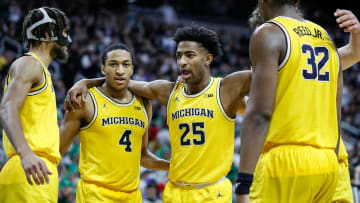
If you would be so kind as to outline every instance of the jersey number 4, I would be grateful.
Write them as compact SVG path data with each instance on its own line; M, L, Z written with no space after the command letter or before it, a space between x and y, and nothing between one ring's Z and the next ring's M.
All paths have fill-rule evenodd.
M306 80L314 80L318 79L318 81L328 82L330 81L329 76L329 71L325 71L322 75L321 71L327 63L329 59L329 50L325 47L312 47L311 45L307 44L303 44L301 48L303 54L307 54L308 53L310 54L307 59L307 64L312 67L310 73L308 69L309 68L304 68L302 71L303 78ZM319 54L323 54L321 59L317 64L316 61L316 56L319 56Z
M184 131L182 135L181 136L180 144L183 146L190 146L191 144L191 139L187 138L186 138L189 133L191 130L192 129L192 134L200 137L198 138L200 139L192 139L194 145L203 145L205 142L205 132L203 131L204 129L204 123L202 122L193 122L195 123L191 123L193 127L191 128L189 123L181 123L179 124L179 128L180 130L184 129Z
M123 145L127 146L125 148L125 152L130 152L132 151L131 146L132 142L131 144L130 136L132 132L131 130L125 130L125 131L122 135L119 141L119 145Z

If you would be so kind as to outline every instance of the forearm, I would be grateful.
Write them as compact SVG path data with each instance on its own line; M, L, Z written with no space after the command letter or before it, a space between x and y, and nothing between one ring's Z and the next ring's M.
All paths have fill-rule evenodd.
M91 88L95 86L99 86L103 84L105 82L105 78L103 77L101 78L87 79L83 79L78 82L80 82L85 84L85 86L88 86L86 87Z
M151 91L150 84L151 86L150 82L139 81L131 80L128 85L128 88L135 94L139 96L143 97L147 99L156 99L156 95Z
M150 150L145 149L141 157L141 166L152 170L163 170L168 171L169 169L169 161L156 157L154 154L149 151Z
M360 61L360 33L356 33L358 34L351 34L349 43L343 47L339 48L338 50L340 58L342 69L343 70L345 70L349 68L356 63Z
M243 127L240 134L241 136L241 141L240 162L239 171L245 173L253 174L260 155L262 151L266 137L268 132L270 121L270 117L261 115L253 115L246 117L243 123Z
M17 153L21 156L26 155L24 154L32 153L32 151L23 133L23 132L20 119L17 108L9 102L8 102L4 104L3 104L0 109L0 121L6 133L6 135L10 141L14 148Z

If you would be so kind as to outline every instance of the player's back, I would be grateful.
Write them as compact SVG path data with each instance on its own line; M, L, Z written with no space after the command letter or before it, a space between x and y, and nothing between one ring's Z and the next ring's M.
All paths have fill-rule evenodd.
M335 148L337 143L338 135L337 109L336 102L338 75L340 68L339 58L335 46L326 31L321 27L309 21L304 20L302 21L286 17L276 17L269 22L277 25L283 32L286 37L287 48L286 55L278 69L278 84L276 96L275 107L271 121L270 127L265 144L264 151L275 146L284 144L305 145L309 145L321 148Z
M79 134L80 142L80 162L79 167L82 180L112 190L125 192L137 190L140 178L140 165L142 138L148 126L148 120L145 108L142 99L134 95L129 103L120 103L109 97L98 88L94 87L89 90L90 97L94 103L94 115L92 121L87 125L82 127Z
M43 74L43 81L41 85L30 89L23 105L19 111L19 114L24 135L32 150L36 154L47 158L56 164L60 161L59 144L59 131L57 117L56 99L53 87L50 73L40 60L34 53L31 52L26 55L30 55L40 62ZM13 156L17 153L16 152L7 136L3 137L4 149L9 158ZM9 71L5 85L4 92L6 91L7 87L11 80L11 75ZM23 57L17 60L24 60ZM4 135L6 135L4 130Z

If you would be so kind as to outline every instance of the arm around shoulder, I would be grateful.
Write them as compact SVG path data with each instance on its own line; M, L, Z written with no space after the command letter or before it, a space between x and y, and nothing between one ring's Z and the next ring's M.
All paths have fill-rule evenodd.
M62 156L64 155L71 144L80 130L81 126L85 123L89 123L92 119L94 113L93 102L90 98L88 101L87 99L85 105L82 106L81 109L77 109L74 111L66 111L65 114L64 118L60 126L60 152Z
M150 82L139 81L131 80L129 83L128 88L137 95L149 99L159 100L162 104L166 106L172 89L175 84L176 83L164 80L157 80Z

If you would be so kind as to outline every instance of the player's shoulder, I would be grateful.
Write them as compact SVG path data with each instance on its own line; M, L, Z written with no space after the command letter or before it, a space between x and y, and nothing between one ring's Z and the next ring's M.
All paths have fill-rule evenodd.
M31 56L23 55L25 56L20 57L13 62L10 68L10 71L12 75L18 74L27 75L32 75L40 73L42 73L42 66L40 62L33 57Z

